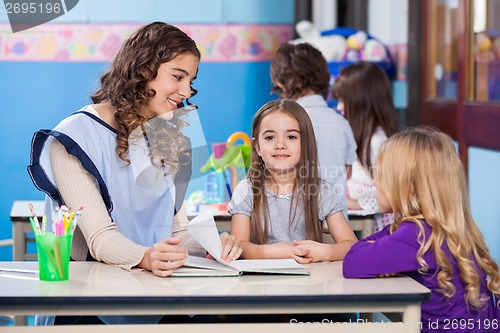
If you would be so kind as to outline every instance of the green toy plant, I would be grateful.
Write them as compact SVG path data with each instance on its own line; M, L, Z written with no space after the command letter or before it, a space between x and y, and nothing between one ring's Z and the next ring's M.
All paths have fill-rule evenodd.
M230 164L237 168L245 168L246 173L250 167L251 161L251 145L230 145L228 144L223 155L216 159L213 153L208 160L200 169L201 172L210 172L214 170L217 172L221 172Z

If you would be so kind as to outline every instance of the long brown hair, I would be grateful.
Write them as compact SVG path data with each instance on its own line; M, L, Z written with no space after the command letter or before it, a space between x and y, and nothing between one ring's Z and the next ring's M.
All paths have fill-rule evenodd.
M282 98L287 98L295 100L303 96L309 90L321 95L326 99L328 94L329 88L330 75L327 62L321 52L309 44L305 43L295 45L286 43L279 47L272 61L270 71L271 79L274 84L271 92L278 92ZM282 85L283 91L278 85Z
M399 122L397 113L394 106L391 85L388 77L381 67L376 64L365 61L360 61L342 69L335 81L332 92L335 99L341 100L344 104L345 116L351 126L357 145L357 156L363 167L371 173L372 162L371 159L371 139L378 126L381 127L388 138L399 130Z
M154 22L138 29L124 42L112 62L110 67L101 77L100 82L101 86L91 97L94 103L108 102L115 108L114 119L117 125L117 142L116 153L124 162L131 163L128 158L129 138L134 130L140 128L142 133L155 133L161 136L162 140L152 140L149 136L150 152L152 162L159 167L169 166L169 173L175 170L179 155L183 153L187 145L184 136L179 134L186 123L183 117L187 112L181 103L169 122L151 119L150 115L145 107L150 99L157 93L148 87L148 83L156 78L160 65L170 61L182 54L190 52L200 60L201 55L194 41L185 33L173 25L161 22ZM191 97L195 95L197 91L191 87ZM192 105L187 99L186 104Z
M264 162L257 152L255 145L257 145L261 122L268 115L274 112L283 112L298 121L301 140L301 157L296 169L296 176L291 204L290 219L289 224L293 223L298 206L302 206L304 213L306 234L309 239L321 241L321 227L319 221L318 202L320 180L318 166L317 147L311 120L302 106L291 100L286 99L268 102L257 111L252 122L252 137L253 143L251 157L252 162L248 174L248 178L251 184L253 195L253 206L251 220L251 239L258 244L267 244L269 229L269 215L268 202L266 194L266 184L272 181L271 176L267 170ZM261 225L261 215L265 219ZM302 202L297 201L301 198Z
M395 222L391 226L391 232L397 230L403 221L415 222L421 231L418 238L421 245L416 257L422 272L428 271L428 265L424 259L424 254L431 250L434 254L439 269L437 276L440 292L447 297L452 297L457 290L452 282L453 267L442 249L443 244L447 245L458 266L461 279L465 286L465 301L476 308L481 308L487 297L481 294L480 285L480 277L476 268L475 261L488 278L487 285L489 290L500 297L500 278L497 265L491 257L482 235L474 221L471 212L465 174L452 140L449 136L431 128L417 128L395 134L384 143L379 152L375 170L377 185L387 197L395 214ZM422 219L433 229L429 239L425 239Z

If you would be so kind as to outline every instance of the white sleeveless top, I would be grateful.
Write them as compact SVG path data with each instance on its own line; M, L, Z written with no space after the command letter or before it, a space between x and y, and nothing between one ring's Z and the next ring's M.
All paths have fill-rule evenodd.
M28 170L36 186L50 197L53 206L63 204L56 186L50 165L49 154L50 140L57 139L66 149L69 153L79 159L86 170L94 177L111 218L116 224L122 234L138 244L149 247L172 234L175 197L175 189L173 185L172 176L164 177L165 170L157 169L153 173L147 150L148 146L144 138L130 145L129 153L130 165L119 158L115 152L117 132L102 120L92 106L87 106L62 121L52 130L44 130L37 132L33 138L32 145L31 162Z

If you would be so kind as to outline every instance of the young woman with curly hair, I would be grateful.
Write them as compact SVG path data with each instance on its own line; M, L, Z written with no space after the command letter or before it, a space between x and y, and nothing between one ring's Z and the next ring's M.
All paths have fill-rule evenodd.
M187 252L178 238L172 237L176 192L173 179L179 177L179 169L190 163L190 142L182 133L188 111L183 102L194 108L188 100L197 92L192 86L198 72L200 53L194 41L177 27L165 23L155 22L139 28L124 42L108 69L100 78L100 87L92 97L93 103L66 118L53 129L40 131L34 134L29 172L36 186L48 194L48 204L85 208L74 234L71 256L73 260L97 260L129 270L136 268L146 269L161 277L169 276L177 268L183 265ZM223 259L232 260L240 255L239 243L226 233L220 236L224 247ZM188 174L183 181L189 181L190 170Z

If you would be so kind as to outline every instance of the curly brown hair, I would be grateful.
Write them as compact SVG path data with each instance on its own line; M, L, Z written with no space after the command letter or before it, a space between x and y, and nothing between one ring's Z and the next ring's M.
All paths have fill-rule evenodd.
M330 75L327 62L321 52L309 44L305 43L295 45L286 43L279 47L272 61L270 71L271 79L274 84L272 91L280 94L280 98L286 98L295 100L303 96L309 90L321 95L326 99L328 95L329 89ZM282 90L278 85L279 83L283 88Z
M91 97L94 104L108 102L115 108L114 119L117 125L117 141L116 154L124 161L130 164L128 156L129 144L129 138L134 130L140 128L142 134L146 136L150 145L150 155L152 163L160 168L167 167L167 173L175 172L179 155L183 153L187 144L181 130L187 124L183 117L188 111L182 102L171 120L162 122L151 119L150 110L146 107L149 100L155 95L156 91L148 87L148 83L157 77L160 65L170 61L178 56L189 52L201 60L201 55L194 41L185 33L175 26L162 22L154 22L140 28L136 31L123 43L108 69L100 78L100 87ZM157 135L161 136L161 140L150 140L153 132ZM198 92L191 87L191 98ZM186 103L193 108L197 107L186 99ZM152 127L156 131L149 131Z

